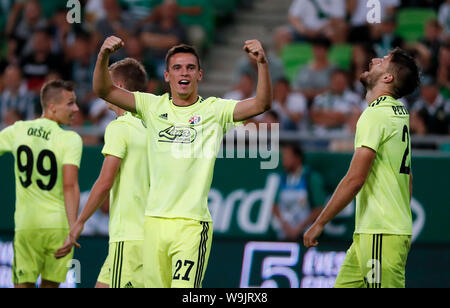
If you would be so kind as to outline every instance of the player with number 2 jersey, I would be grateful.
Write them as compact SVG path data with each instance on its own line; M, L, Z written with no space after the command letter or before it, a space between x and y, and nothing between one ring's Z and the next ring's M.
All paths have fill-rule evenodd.
M410 204L412 193L411 148L409 129L409 112L399 99L413 92L419 84L419 76L418 67L413 58L400 48L396 48L383 58L372 59L369 71L363 73L360 79L367 91L366 98L369 105L360 117L357 126L355 140L355 151L348 171L325 208L314 223L304 235L304 243L306 247L318 246L317 239L328 222L356 197L356 217L353 243L347 253L335 283L335 287L400 288L405 286L405 273L407 257L410 249L412 232L412 218Z

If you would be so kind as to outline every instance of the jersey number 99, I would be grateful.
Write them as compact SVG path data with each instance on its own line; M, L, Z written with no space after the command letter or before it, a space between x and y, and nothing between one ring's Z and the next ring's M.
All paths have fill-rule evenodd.
M41 190L49 191L52 190L55 185L57 178L57 165L56 158L53 152L48 150L42 150L39 154L37 160L36 167L39 174L46 177L50 177L46 185L42 180L38 179L36 183ZM32 183L32 178L34 163L34 156L32 151L29 147L25 145L21 145L17 150L17 166L19 171L25 175L24 179L21 174L19 178L21 185L25 188L29 187ZM48 168L44 165L44 161L47 157L50 163L50 167ZM23 153L25 156L25 161L22 161Z

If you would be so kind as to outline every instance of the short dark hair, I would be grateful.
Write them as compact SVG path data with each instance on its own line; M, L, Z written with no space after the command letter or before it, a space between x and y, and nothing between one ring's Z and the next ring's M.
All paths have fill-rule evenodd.
M56 98L56 101L63 90L71 92L75 90L75 85L73 82L57 79L59 80L52 80L47 82L43 85L41 89L40 94L41 105L43 110L47 110L48 104L51 100Z
M145 92L147 88L147 74L145 69L142 64L138 61L132 58L126 58L117 62L116 62L109 67L109 70L114 78L118 78L124 83L124 87L129 91L135 92L137 91L141 92Z
M181 53L189 53L195 56L197 60L199 70L201 68L200 59L197 52L195 48L189 45L184 44L180 44L180 45L173 46L167 53L165 58L166 68L167 72L169 69L169 62L171 57L176 54Z
M392 87L392 92L393 97L397 99L403 97L412 93L420 84L419 69L413 57L412 57L405 51L401 48L397 47L389 53L391 57L389 68L390 72L394 75L394 81Z

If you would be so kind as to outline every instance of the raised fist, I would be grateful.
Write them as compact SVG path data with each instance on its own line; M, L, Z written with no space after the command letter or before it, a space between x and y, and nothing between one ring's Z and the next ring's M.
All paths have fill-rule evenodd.
M109 55L115 52L124 46L124 44L123 40L119 38L114 36L109 36L104 42L100 50L100 53L103 53Z
M267 59L263 48L261 43L257 40L247 40L244 45L243 50L247 52L249 54L250 58L254 60L258 63L266 63Z

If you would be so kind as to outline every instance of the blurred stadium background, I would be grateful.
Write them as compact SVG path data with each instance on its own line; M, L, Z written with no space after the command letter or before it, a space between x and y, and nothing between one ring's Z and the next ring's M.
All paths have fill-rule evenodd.
M413 53L422 71L422 87L403 100L411 114L414 184L412 207L414 223L414 242L408 259L406 287L450 287L450 198L449 187L450 159L450 1L416 0L154 0L100 0L68 1L0 0L0 128L6 127L18 120L34 118L40 116L39 91L44 82L53 78L62 78L74 81L81 111L71 128L81 134L85 145L80 172L81 209L100 170L103 159L100 153L104 129L114 116L92 92L92 76L97 52L106 36L115 35L124 39L126 46L112 60L130 56L143 62L150 77L147 91L159 94L168 90L162 79L164 55L169 46L181 42L195 45L201 54L204 79L200 86L200 95L242 99L253 95L255 84L255 70L242 49L245 39L260 39L268 52L274 88L274 110L248 122L255 125L279 123L281 142L287 141L300 143L306 152L306 163L320 174L325 192L329 197L350 163L356 121L365 107L364 92L359 83L359 74L367 69L370 58L382 57L392 48L399 46ZM272 211L283 170L281 159L276 169L264 170L259 167L268 158L258 154L257 158L218 159L210 197L210 208L214 218L215 235L204 287L327 287L332 286L346 250L350 245L354 226L354 203L328 226L318 248L308 250L298 241L279 238L272 222ZM79 261L69 273L66 287L93 287L107 252L108 210L105 206L88 223L81 242L83 248L76 251L75 258ZM14 233L14 181L12 156L0 156L1 179L0 192L0 287L11 287L12 241ZM80 12L80 23L68 23L68 15L76 18Z

